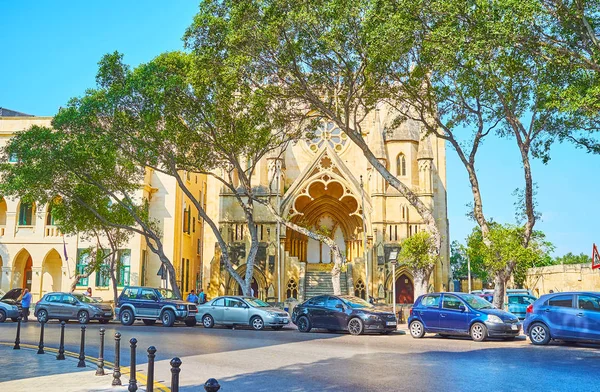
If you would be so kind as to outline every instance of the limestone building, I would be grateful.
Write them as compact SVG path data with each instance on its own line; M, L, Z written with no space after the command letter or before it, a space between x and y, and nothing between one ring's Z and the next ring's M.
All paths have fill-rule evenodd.
M389 262L390 251L399 249L400 241L423 229L422 220L414 208L371 167L360 151L334 123L322 122L313 139L299 141L283 153L264 158L258 165L253 178L254 184L268 191L284 216L307 227L325 229L344 251L348 262L342 277L342 291L365 298L367 292L375 298L391 302L393 289L396 284L397 303L412 303L414 299L412 275L405 267L399 266L394 277ZM417 193L423 202L432 208L443 237L442 261L436 266L430 282L432 291L448 289L449 277L445 145L443 141L432 136L426 137L417 123L407 122L395 130L390 126L393 115L384 107L370 115L362 124L364 135L376 157L395 175ZM259 209L257 221L260 244L252 285L257 298L279 302L292 297L301 300L322 293L332 293L330 273L332 266L332 254L327 246L283 227L279 228L267 211ZM237 271L245 273L245 257L251 243L243 214L231 193L209 178L208 183L208 212L218 224L233 253ZM219 260L219 252L211 233L206 233L204 259L211 262L204 272L210 274L209 295L238 294L240 289Z
M396 285L397 303L413 303L412 274L404 267L399 265L393 277L388 260L391 251L398 249L402 240L423 229L422 221L415 209L370 166L360 150L332 123L322 122L311 140L300 140L283 152L266 157L258 163L252 181L265 192L286 218L306 226L324 230L341 246L348 262L342 276L342 291L365 298L367 293L376 298L391 302L393 285ZM67 291L77 271L82 269L86 261L82 251L91 245L80 237L64 237L53 224L52 215L46 205L30 205L0 196L0 265L2 269L0 288L5 291L18 287L30 287L35 300L48 291ZM177 279L183 292L203 287L211 297L221 294L238 294L241 290L222 265L215 236L172 178L148 169L138 196L149 200L151 216L160 222L166 253L177 271ZM449 278L445 148L444 142L431 136L425 137L418 124L409 122L392 131L392 115L383 107L368 116L362 125L364 135L376 157L406 184L433 210L443 238L442 259L436 267L430 282L432 291L448 289ZM332 254L327 246L276 224L266 209L257 207L258 215L256 220L260 242L253 282L254 295L264 300L280 302L290 298L301 300L320 293L332 292L331 282ZM234 257L235 267L240 274L245 272L245 259L250 243L246 220L234 196L214 178L187 173L185 177L188 187L199 196L209 216L217 223ZM147 249L144 238L135 234L119 254L125 266L119 273L119 284L160 286L165 284L157 274L160 264L158 257ZM12 136L34 124L50 126L51 118L30 116L0 108L0 147ZM112 299L110 282L98 273L78 283L78 291L91 286L96 296Z
M63 236L53 222L52 214L47 205L25 203L0 195L0 264L1 270L0 289L4 291L24 286L31 290L34 302L47 292L58 291L68 291L77 272L83 270L86 262L85 251L91 244L79 236ZM148 169L138 196L149 200L150 216L158 221L164 237L165 252L174 265L180 287L186 292L201 285L203 224L194 208L178 186L173 178ZM124 267L117 273L119 289L126 284L161 287L164 283L157 274L160 264L159 258L147 248L145 239L139 235L133 235L127 245L118 253ZM0 108L0 147L4 146L11 136L34 125L50 126L51 117L36 117ZM112 300L111 282L102 274L93 274L77 283L77 292L92 287L94 296ZM187 186L199 195L206 195L206 175L185 174Z

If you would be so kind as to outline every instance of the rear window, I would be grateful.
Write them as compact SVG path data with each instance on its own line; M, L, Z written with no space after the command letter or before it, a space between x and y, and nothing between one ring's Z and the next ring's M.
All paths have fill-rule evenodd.
M548 300L548 306L559 307L571 308L573 306L572 301L573 298L572 295L560 295L552 298Z

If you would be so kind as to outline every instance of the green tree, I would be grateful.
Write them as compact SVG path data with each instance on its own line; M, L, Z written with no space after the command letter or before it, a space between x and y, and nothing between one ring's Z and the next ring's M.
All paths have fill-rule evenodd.
M432 237L428 232L423 231L417 233L401 242L401 249L398 255L398 261L408 267L412 271L415 287L415 296L428 292L428 286L427 281L424 277L428 272L439 260L439 256L435 256L431 249L435 247L435 243Z
M55 129L37 126L16 134L0 152L0 161L8 162L8 157L15 153L19 158L18 162L0 164L0 175L3 180L0 184L0 190L3 194L24 200L46 202L60 199L60 203L53 204L59 226L66 233L74 234L81 231L84 235L107 235L104 239L114 244L111 248L116 249L127 234L122 232L136 233L142 235L151 251L157 254L169 272L172 289L179 295L173 266L164 253L161 234L156 223L148 215L147 202L140 197L145 169L134 164L118 151L115 140L92 131L83 133L75 129L61 128L58 123ZM94 263L94 269L99 269L98 263Z
M464 245L455 240L451 245L451 249L450 261L453 272L453 276L456 278L468 278L468 264L467 260L468 256L468 248ZM488 280L488 272L483 263L483 259L478 256L470 259L471 273L471 277L474 278L481 279L485 285Z
M100 63L96 88L88 90L84 96L73 100L56 117L54 123L59 129L68 129L81 135L96 134L112 140L118 153L137 167L146 167L173 177L215 235L219 248L221 261L246 295L250 295L255 260L259 246L257 228L255 199L268 197L272 190L255 184L257 163L268 154L276 153L294 139L297 119L287 103L273 101L264 92L240 81L239 65L214 53L203 55L169 51L133 69L123 63L121 54L115 53L104 56ZM220 227L205 211L203 202L185 180L186 173L208 174L222 183L224 195L233 197L243 212L250 239L250 247L246 257L246 273L242 278L234 267L230 250Z
M442 238L432 211L419 197L416 191L401 181L390 172L380 150L372 151L363 132L363 124L382 104L378 80L372 76L368 44L372 28L366 21L371 16L374 2L365 0L355 1L340 0L327 2L312 0L301 2L286 0L236 2L215 0L201 2L200 10L185 35L186 45L200 57L223 56L241 65L240 80L247 80L270 96L282 102L292 102L294 111L300 108L317 120L322 118L333 122L360 148L373 168L413 206L422 218L425 228L431 234L434 245L431 249L433 259L439 257ZM428 267L417 279L425 279L425 284L418 283L417 287L426 287L433 267ZM306 123L309 133L315 121Z
M573 254L572 252L569 252L563 256L555 257L552 263L556 265L565 264L588 264L592 262L591 258L588 254L581 253L578 255Z

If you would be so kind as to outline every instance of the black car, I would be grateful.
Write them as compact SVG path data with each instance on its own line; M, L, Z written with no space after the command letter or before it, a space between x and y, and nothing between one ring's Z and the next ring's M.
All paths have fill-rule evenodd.
M292 314L292 321L297 325L299 332L308 332L314 328L322 328L331 331L348 331L354 335L359 335L365 332L376 332L387 334L397 329L397 319L392 312L380 309L357 297L351 296L343 296L323 295L314 297L295 307Z
M132 287L125 287L118 299L116 310L116 315L123 325L132 325L136 319L140 319L147 325L153 325L158 320L162 321L163 326L170 327L177 321L183 321L186 325L191 327L196 325L196 321L197 305L183 301L178 297L174 295L173 291L166 289L147 287Z

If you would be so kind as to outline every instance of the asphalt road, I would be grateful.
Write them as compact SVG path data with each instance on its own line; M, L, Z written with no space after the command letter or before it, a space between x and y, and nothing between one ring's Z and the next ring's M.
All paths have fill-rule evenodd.
M441 338L432 335L418 341L407 335L394 334L387 336L352 336L342 333L319 332L304 334L291 329L256 331L242 329L212 328L176 326L166 329L159 324L149 327L137 323L129 328L118 324L105 325L107 332L106 360L114 361L114 333L118 331L123 335L122 366L129 363L128 339L135 337L138 341L138 364L147 361L143 351L152 344L157 348L157 378L169 379L168 360L177 355L183 362L181 374L182 390L198 390L202 381L210 377L217 377L226 391L434 391L513 391L523 390L550 391L583 391L588 392L600 390L598 375L600 371L600 346L555 343L544 347L533 346L523 337L512 342L492 341L477 343L461 338ZM86 354L97 357L99 324L93 322L87 325ZM79 348L80 325L69 322L66 331L66 349L77 352ZM23 325L21 341L36 345L39 337L39 326L35 321ZM51 322L46 326L45 346L58 347L59 324ZM9 322L0 325L0 342L15 341L15 323Z

